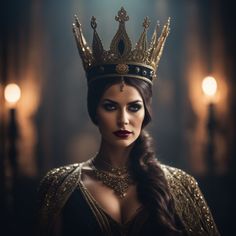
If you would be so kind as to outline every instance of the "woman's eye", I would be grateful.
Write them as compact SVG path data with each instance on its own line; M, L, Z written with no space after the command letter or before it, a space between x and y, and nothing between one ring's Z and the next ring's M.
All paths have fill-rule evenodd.
M129 110L133 112L136 112L142 108L142 105L140 104L133 104L129 106Z
M105 103L107 104L103 104L104 109L108 111L112 111L116 109L116 106L115 105L110 103Z

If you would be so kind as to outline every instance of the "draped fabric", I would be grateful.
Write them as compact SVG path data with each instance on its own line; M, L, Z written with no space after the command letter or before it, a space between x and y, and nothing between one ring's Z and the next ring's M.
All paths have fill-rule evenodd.
M132 218L126 224L121 224L115 221L96 201L83 184L81 180L81 171L83 163L60 167L50 171L44 178L41 183L39 191L39 216L38 235L59 235L53 233L59 218L60 218L60 225L61 235L110 235L114 236L129 235L129 236L136 235L158 235L158 230L155 223L149 215L145 208L140 208ZM174 199L176 212L184 228L186 235L208 235L215 236L219 235L210 211L199 188L195 179L183 171L166 165L160 165L166 177L170 191Z
M64 207L61 214L62 220L62 228L63 236L72 235L110 235L114 236L129 235L129 236L136 235L155 235L155 225L151 220L146 221L147 213L146 214L145 209L139 209L133 217L125 224L121 224L116 221L100 207L97 203L89 194L79 187L72 194L70 198ZM85 198L84 194L88 195ZM143 224L145 220L147 223ZM141 228L138 226L142 226Z

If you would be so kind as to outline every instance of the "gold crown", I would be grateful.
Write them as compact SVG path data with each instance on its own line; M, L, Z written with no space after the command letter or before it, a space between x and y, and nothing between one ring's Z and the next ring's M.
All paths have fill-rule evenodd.
M109 51L104 50L102 43L96 30L97 24L94 15L91 20L91 26L94 30L92 47L92 51L86 41L82 32L81 25L76 15L75 18L75 22L73 25L73 30L77 44L78 49L81 57L86 74L89 83L95 79L113 77L121 77L125 76L144 80L152 84L152 82L156 77L156 72L162 53L165 42L170 30L170 17L164 26L159 37L158 36L159 24L158 24L152 36L150 44L148 46L147 37L147 30L150 24L148 17L145 18L143 24L144 29L134 49L132 49L132 45L125 28L125 22L129 20L129 17L123 7L118 11L118 15L114 19L119 22L119 27L111 42Z

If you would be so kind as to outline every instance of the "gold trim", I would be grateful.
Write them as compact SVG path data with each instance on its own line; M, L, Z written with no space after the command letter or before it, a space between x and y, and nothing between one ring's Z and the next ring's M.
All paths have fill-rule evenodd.
M82 171L83 164L82 164L79 170L79 182L78 186L80 189L85 199L94 215L100 227L102 232L107 234L108 232L108 235L112 235L112 233L108 219L104 212L102 211L98 205L98 204L94 198L87 189L83 183L81 179Z
M156 74L156 70L158 66L163 50L165 43L170 31L170 17L162 29L161 34L158 33L160 30L159 24L155 29L152 35L151 41L148 43L147 36L147 31L149 27L150 23L149 19L146 17L143 24L144 29L143 30L138 41L133 48L129 37L127 33L125 25L129 18L123 6L118 12L118 16L115 18L119 25L115 35L112 40L110 46L110 50L104 50L100 39L97 33L96 29L97 25L94 18L92 18L92 27L94 31L94 34L92 46L92 51L85 40L78 18L75 19L75 23L73 26L73 30L77 44L78 49L84 66L85 71L88 73L90 69L96 67L97 65L120 64L128 64L144 66L144 67L149 68ZM156 75L153 79L156 79Z
M218 236L220 235L218 231L210 211L200 190L195 179L181 170L164 165L160 165L165 174L166 179L168 183L170 192L172 194L175 204L176 213L180 219L188 235L205 235ZM86 191L81 180L81 170L83 163L79 164L76 164L65 166L51 170L44 178L41 182L39 190L39 202L38 229L39 235L51 235L50 232L53 227L56 218L63 208L65 203L69 198L75 188L79 187L82 192ZM105 219L110 220L106 214L105 210L102 224L104 232L107 229ZM94 204L97 202L91 198L87 198L88 201L92 200ZM102 209L98 204L98 210L102 211ZM60 192L65 188L65 193Z
M129 71L129 66L126 64L117 64L115 69L117 73L123 75L128 73Z
M114 77L112 78L116 77L120 77L120 78L124 77L128 77L140 79L145 81L151 84L152 85L153 85L152 81L151 81L145 77L136 75L132 75L126 74L128 75L111 74L107 74L105 75L93 77L89 79L88 84L90 84L96 80L103 78Z
M154 71L153 67L152 66L140 63L131 61L123 61L125 62L120 61L119 63L101 63L97 64L94 66L90 68L90 69L94 67L105 66L107 66L114 65L114 66L118 64L127 64L128 66L131 65L137 66L141 66L145 68L147 68L153 71Z

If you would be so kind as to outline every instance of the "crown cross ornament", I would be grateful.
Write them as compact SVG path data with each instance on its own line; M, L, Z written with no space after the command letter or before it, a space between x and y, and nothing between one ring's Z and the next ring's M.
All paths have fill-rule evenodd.
M158 37L158 32L160 28L159 23L153 33L150 43L147 40L147 31L150 25L150 21L147 16L142 24L144 28L138 41L132 50L132 44L125 27L126 22L130 19L123 7L118 12L117 16L115 16L115 20L120 24L117 31L111 42L109 50L104 50L101 40L97 32L97 23L94 15L91 19L91 26L93 30L93 37L92 48L89 47L83 35L82 28L77 16L75 16L75 22L73 25L73 31L76 41L79 53L81 57L88 81L88 84L97 79L113 77L128 77L140 79L152 84L153 80L157 77L156 72L163 50L167 38L170 31L170 17L167 22L163 27L161 34Z

